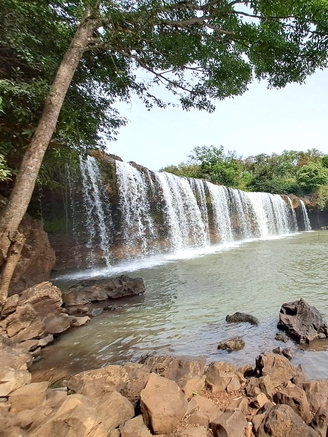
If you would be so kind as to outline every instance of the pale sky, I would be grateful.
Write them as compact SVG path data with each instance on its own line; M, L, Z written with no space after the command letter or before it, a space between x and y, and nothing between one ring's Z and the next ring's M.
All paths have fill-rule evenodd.
M197 110L185 111L180 108L168 107L164 109L154 108L148 112L139 99L135 97L131 104L121 104L117 106L123 116L130 120L127 126L121 128L117 142L108 143L108 152L118 155L125 161L134 161L154 171L171 164L175 165L187 160L187 156L195 146L212 145L217 147L221 145L227 150L236 151L238 156L256 155L262 153L280 153L284 150L306 150L314 147L328 155L328 69L310 76L304 85L292 84L281 90L267 90L265 83L255 82L249 86L249 90L241 96L216 102L216 111L212 114ZM166 100L170 101L170 95L165 94Z

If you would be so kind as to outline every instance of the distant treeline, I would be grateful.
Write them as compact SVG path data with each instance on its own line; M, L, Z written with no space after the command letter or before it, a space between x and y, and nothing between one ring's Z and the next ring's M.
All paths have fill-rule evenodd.
M286 150L279 154L274 153L270 155L262 154L246 157L238 157L235 151L225 151L223 146L218 147L212 146L197 146L189 154L186 161L176 165L170 165L160 170L183 176L205 179L215 184L219 184L248 191L258 191L281 194L310 195L316 195L319 208L324 209L328 201L328 156L316 149L309 149L305 151Z

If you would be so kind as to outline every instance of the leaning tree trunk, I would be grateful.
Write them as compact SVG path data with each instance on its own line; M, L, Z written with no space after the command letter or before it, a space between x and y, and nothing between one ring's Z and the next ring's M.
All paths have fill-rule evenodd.
M58 119L66 94L76 70L91 37L96 27L95 20L87 18L80 25L61 63L54 81L46 101L42 116L31 142L22 160L21 167L16 179L14 187L11 193L10 199L0 219L0 309L7 299L9 285L8 280L5 281L1 279L8 276L5 271L11 248L16 245L18 233L18 228L30 202L31 198L42 161L56 126ZM13 269L12 263L10 263L9 270ZM18 259L16 256L16 264Z

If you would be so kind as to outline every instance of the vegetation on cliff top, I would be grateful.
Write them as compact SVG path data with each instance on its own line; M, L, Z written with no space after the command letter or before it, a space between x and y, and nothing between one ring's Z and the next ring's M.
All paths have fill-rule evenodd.
M248 191L261 191L270 193L303 195L314 194L318 196L319 207L324 208L328 199L328 156L315 149L310 149L306 151L285 150L280 155L274 153L270 155L262 154L246 157L238 157L235 152L230 151L226 152L222 146L218 148L214 146L198 146L193 149L188 157L187 161L177 165L173 165L160 169L181 176L200 178L216 183Z

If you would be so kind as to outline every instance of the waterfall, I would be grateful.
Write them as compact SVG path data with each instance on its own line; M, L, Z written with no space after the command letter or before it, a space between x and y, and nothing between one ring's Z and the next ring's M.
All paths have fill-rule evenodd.
M291 212L292 212L292 225L294 230L297 231L298 229L297 218L296 213L293 207L291 199L287 196L287 197ZM306 213L305 215L308 220L308 216L306 211L304 212Z
M85 262L89 267L103 263L108 266L119 259L132 259L165 252L178 252L192 248L205 248L215 244L228 244L238 241L284 235L298 231L297 218L290 199L285 202L281 196L265 193L252 193L213 184L203 180L176 176L165 172L152 172L145 168L118 161L111 163L116 175L113 180L103 182L107 171L100 171L99 163L93 158L89 157L80 161L83 206L78 207L71 206L73 235L78 239L84 237L84 245L86 249ZM311 229L304 203L302 201L302 218L306 231ZM73 202L71 177L69 173L69 198ZM79 217L82 224L75 223Z
M303 202L300 198L300 202L303 219L304 223L304 227L305 231L310 231L311 229L311 227L309 219L305 205L304 200Z
M87 246L90 250L88 256L88 266L93 267L96 263L97 258L96 254L97 250L101 250L100 258L105 262L106 266L110 266L110 248L111 238L110 234L112 226L111 210L109 202L105 192L104 187L101 183L100 171L95 159L89 156L86 160L80 159L80 165L83 188L83 202L86 213L86 225L89 235Z

